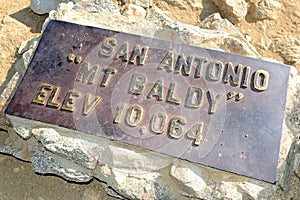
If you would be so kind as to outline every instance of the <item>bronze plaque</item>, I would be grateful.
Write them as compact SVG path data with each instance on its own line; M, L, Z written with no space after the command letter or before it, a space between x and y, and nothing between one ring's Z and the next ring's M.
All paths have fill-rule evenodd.
M7 114L69 128L105 138L122 142L223 170L274 183L276 179L276 173L289 74L289 66L217 51L211 50L119 32L58 21L50 21L44 33L23 79L6 110Z

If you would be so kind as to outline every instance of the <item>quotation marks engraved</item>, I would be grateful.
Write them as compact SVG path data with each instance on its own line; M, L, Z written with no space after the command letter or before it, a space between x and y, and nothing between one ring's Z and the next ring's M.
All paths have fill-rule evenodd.
M81 56L77 56L74 54L69 54L67 57L67 61L70 62L75 62L73 63L78 64L82 61L82 57Z
M243 99L244 96L243 93L238 93L236 96L236 101L241 101L239 100Z
M234 98L234 96L236 101L241 101L239 100L243 99L244 96L243 93L239 93L235 94L235 93L231 91L227 93L227 96L228 100Z
M231 91L227 94L228 99L232 99L233 98L235 94Z

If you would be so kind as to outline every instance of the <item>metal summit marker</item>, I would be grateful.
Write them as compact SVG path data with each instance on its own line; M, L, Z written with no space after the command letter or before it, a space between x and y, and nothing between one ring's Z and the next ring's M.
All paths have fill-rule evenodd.
M58 21L50 21L42 36L39 44L21 83L6 110L6 114L56 125L133 145L153 151L235 173L274 183L276 179L276 174L289 72L288 66L227 53L180 44L119 32Z

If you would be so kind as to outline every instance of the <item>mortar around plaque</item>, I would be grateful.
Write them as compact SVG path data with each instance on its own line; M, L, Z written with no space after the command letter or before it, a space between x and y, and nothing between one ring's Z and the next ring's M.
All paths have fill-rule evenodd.
M276 179L276 174L289 72L289 66L217 51L211 50L119 32L58 21L49 21L24 77L6 110L6 114L56 125L136 146L193 162L274 183Z

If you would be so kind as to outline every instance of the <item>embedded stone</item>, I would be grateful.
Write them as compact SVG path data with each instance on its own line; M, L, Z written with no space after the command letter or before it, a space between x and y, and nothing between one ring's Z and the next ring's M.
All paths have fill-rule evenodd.
M27 51L31 49L35 49L36 45L37 46L39 39L39 37L34 37L28 40L23 42L19 48L18 50L18 54L22 55L23 54Z
M173 159L163 155L154 155L150 153L145 153L141 154L141 153L130 150L124 148L118 147L111 145L109 145L109 149L111 157L112 157L113 165L116 168L127 168L132 170L141 171L154 171L159 170L166 167L171 163Z
M118 193L125 197L135 199L156 199L156 182L159 176L160 176L159 173L153 172L148 172L130 173L130 171L126 172L127 170L114 169L112 170L112 174L114 177L114 182L108 184L112 184L115 188L118 188Z
M31 145L30 149L30 153L32 165L33 170L38 173L45 174L55 174L60 176L66 179L66 180L80 182L87 182L91 180L93 178L90 173L86 170L69 162L63 158L60 158L42 150Z
M207 180L206 174L204 174L201 170L201 169L194 168L190 166L181 164L180 162L175 162L172 166L170 172L170 176L174 179L177 184L180 184L180 188L184 188L185 194L187 196L193 197L204 198L206 193L210 193L212 192L207 185L206 178Z
M38 129L32 129L32 133L37 140L42 143L47 150L52 152L52 153L64 156L90 169L94 169L99 159L102 148L98 145L94 143L88 142L84 140L62 136L58 132L53 129L40 128Z
M23 127L18 127L16 126L13 128L16 133L21 137L26 140L30 138L32 136L31 132L27 129Z

